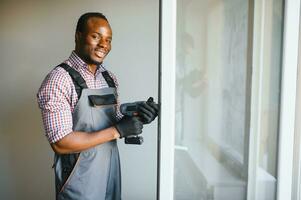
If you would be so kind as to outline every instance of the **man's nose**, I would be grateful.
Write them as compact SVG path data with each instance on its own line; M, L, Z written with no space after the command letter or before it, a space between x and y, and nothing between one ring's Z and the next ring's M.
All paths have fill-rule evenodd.
M107 47L108 45L108 44L105 39L100 39L98 43L98 46L101 47Z

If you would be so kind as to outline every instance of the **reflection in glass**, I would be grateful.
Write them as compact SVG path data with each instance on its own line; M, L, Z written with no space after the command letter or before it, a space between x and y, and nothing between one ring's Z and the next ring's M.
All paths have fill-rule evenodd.
M175 170L175 182L174 195L176 200L216 200L220 199L227 200L242 200L246 198L248 163L248 137L249 131L247 114L250 98L249 84L250 76L247 72L248 66L247 60L248 28L248 1L244 0L177 0L177 18L176 97ZM263 52L266 62L266 67L264 73L263 91L266 95L262 99L265 106L262 111L263 118L261 139L259 160L259 166L265 174L260 178L268 176L274 180L269 179L271 186L268 192L272 194L261 199L274 199L276 179L276 149L278 125L280 82L280 64L282 28L282 4L280 0L272 0L267 7L266 18L271 24L265 28L267 36Z

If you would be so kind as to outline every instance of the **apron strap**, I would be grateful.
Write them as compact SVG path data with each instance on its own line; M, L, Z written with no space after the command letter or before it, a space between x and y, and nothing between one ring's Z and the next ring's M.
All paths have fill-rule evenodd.
M107 83L109 87L114 87L115 89L116 86L114 81L110 75L109 74L107 70L105 71L103 71L102 74Z
M82 91L82 89L88 88L86 82L80 74L79 72L72 68L68 65L66 63L62 63L57 67L61 67L67 71L71 77L73 81L77 95L78 95L78 99L80 98Z
M69 65L65 63L62 63L56 67L61 67L67 71L71 77L73 81L77 95L78 95L78 99L79 99L81 95L82 89L88 88L86 82L80 74L80 73L73 68L69 66ZM113 79L110 75L107 70L105 71L103 71L102 74L107 83L109 87L116 87L115 83Z

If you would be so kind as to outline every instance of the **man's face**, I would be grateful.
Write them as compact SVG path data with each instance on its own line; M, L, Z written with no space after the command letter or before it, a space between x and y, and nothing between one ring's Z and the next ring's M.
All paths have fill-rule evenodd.
M87 23L85 29L83 33L79 32L76 33L76 52L87 64L92 65L97 65L101 64L106 56L110 51L111 49L112 31L107 21L101 18L93 17L87 21Z

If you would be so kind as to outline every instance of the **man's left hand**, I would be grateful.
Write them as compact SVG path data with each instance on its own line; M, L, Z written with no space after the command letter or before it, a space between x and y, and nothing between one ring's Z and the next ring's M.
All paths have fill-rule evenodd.
M144 124L148 124L152 122L158 115L159 111L159 105L156 103L152 101L148 100L149 101L139 103L138 106L138 111L139 115L138 115L143 123Z

